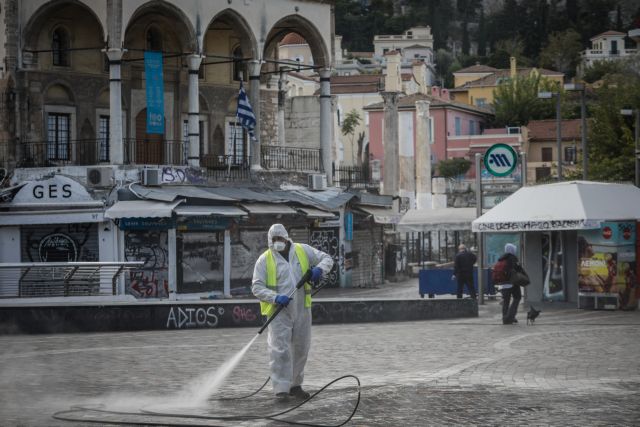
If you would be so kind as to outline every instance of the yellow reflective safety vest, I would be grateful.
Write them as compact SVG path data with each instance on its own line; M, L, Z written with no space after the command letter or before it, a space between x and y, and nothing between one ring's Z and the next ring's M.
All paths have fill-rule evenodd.
M266 283L267 287L275 291L277 287L276 263L272 251L269 249L264 253L266 257L267 279ZM299 244L295 242L294 249L297 257L303 274L309 269L309 263L307 255L303 247ZM260 302L261 310L261 315L269 316L276 310L277 304L265 302ZM306 308L310 308L312 303L311 294L312 285L308 282L304 284L305 299L304 306Z

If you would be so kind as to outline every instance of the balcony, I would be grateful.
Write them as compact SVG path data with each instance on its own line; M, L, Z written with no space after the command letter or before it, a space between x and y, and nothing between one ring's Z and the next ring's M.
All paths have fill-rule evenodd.
M321 159L321 153L319 149L314 149L293 147L261 145L261 166L267 170L293 171L308 172L324 172Z
M361 167L357 166L344 166L336 167L334 164L332 173L334 185L340 187L348 189L352 188L365 189L375 189L379 188L380 184L379 180L373 179L370 168L365 165Z
M110 147L106 140L87 139L85 140L70 140L54 142L48 141L27 141L19 142L15 148L16 156L16 167L20 168L39 167L87 166L110 162ZM125 139L123 143L124 151L124 164L181 165L186 164L185 145L183 141L161 140L156 141ZM8 142L0 143L0 155L7 161L9 151L11 147Z

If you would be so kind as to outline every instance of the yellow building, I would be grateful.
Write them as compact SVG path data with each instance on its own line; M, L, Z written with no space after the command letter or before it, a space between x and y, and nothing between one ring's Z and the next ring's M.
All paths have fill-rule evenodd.
M454 89L450 90L452 99L458 102L464 103L481 107L488 104L492 104L494 99L494 91L500 84L509 80L517 76L522 77L526 77L538 74L544 78L563 84L564 74L560 72L539 68L517 68L515 58L511 58L511 69L497 69L488 66L477 64L473 66L465 68L454 73Z

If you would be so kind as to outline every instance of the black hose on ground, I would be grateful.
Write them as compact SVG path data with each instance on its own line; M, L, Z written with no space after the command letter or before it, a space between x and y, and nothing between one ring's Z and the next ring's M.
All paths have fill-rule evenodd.
M133 412L113 411L94 407L74 406L67 410L56 412L52 417L57 420L75 422L112 425L156 426L160 425L177 427L188 426L198 426L217 427L210 423L202 424L178 422L174 423L168 422L158 423L158 418L181 418L185 420L224 421L238 421L269 420L294 425L313 427L341 427L350 421L357 411L361 398L361 384L359 378L349 374L335 379L324 386L302 402L286 410L272 414L260 415L228 416L220 417L191 414L171 413L147 411ZM338 424L317 424L309 422L294 421L278 418L303 406L332 385L347 378L354 378L357 384L357 398L353 409L349 416L342 422ZM89 419L79 417L87 412L102 413L106 415L120 415L130 417L156 417L156 421L115 421L104 419ZM253 396L257 392L245 397ZM72 417L74 413L78 417Z

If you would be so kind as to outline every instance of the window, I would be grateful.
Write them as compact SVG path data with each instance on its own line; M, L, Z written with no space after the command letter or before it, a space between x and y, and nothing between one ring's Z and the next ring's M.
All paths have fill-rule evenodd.
M461 135L462 131L462 122L460 117L456 117L455 120L455 135L457 136Z
M146 39L146 49L150 51L162 51L163 46L162 45L162 34L156 27L152 27L147 30Z
M476 134L475 127L475 121L471 120L469 120L469 135L474 135Z
M476 98L475 101L476 106L480 107L484 107L486 104L486 98Z
M553 149L550 147L543 147L541 150L541 158L543 162L551 162L553 159Z
M58 66L69 66L69 61L68 50L70 46L69 43L69 37L67 31L63 28L59 27L54 30L52 37L52 59L53 65Z
M70 114L54 113L49 113L47 117L47 158L50 160L69 160L70 131Z
M568 147L564 147L564 162L571 163L571 164L575 163L576 159L576 150L574 146L570 146Z
M428 133L429 131L428 137L430 145L435 143L434 124L434 119L433 117L429 117L429 122Z
M611 43L611 53L612 55L616 55L620 52L618 52L617 42L616 40L612 40Z
M233 81L240 81L242 76L242 80L245 80L247 77L246 72L246 68L245 64L243 60L243 53L241 47L237 46L233 51L232 55L234 59L233 66Z
M246 163L246 134L239 122L231 121L227 122L226 137L227 141L226 148L226 155L229 156L229 163L232 165L241 165Z
M109 133L110 117L105 115L100 115L99 118L98 129L99 151L99 162L109 162L110 158L109 148Z

